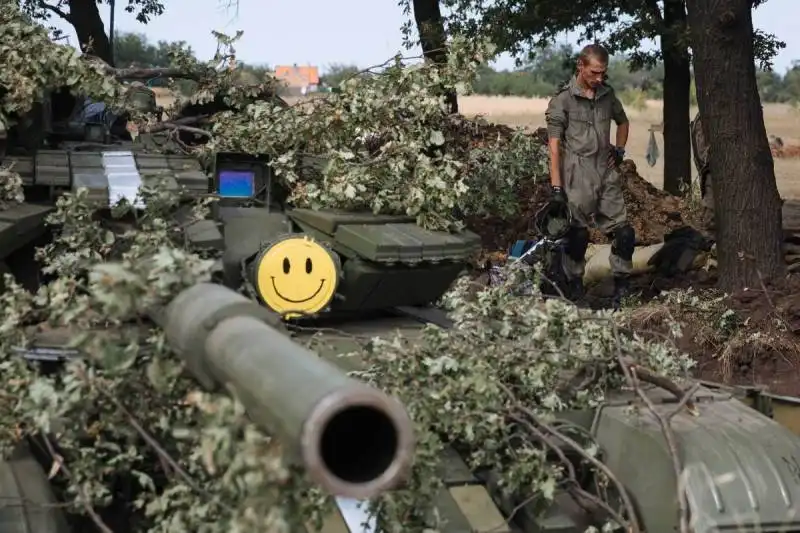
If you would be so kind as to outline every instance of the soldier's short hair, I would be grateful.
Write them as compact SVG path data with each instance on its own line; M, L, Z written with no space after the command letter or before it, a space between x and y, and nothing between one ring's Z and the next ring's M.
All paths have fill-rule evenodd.
M579 54L579 62L584 65L587 64L590 58L594 58L603 64L608 64L609 60L609 53L601 44L593 43L583 47Z

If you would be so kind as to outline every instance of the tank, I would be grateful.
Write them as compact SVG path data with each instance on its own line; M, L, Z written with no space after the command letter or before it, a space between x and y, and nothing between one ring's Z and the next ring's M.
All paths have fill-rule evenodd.
M184 188L189 199L208 192L208 172L194 157L151 149L153 143L133 143L127 128L127 116L110 113L105 105L72 95L65 91L53 91L24 116L18 117L17 124L0 132L0 161L5 168L9 166L21 176L25 199L23 204L12 204L0 212L0 271L14 273L22 282L32 270L33 247L40 244L46 233L45 218L54 210L57 198L65 192L85 187L100 210L109 207L123 197L134 203L138 187L156 180L167 179L169 186ZM151 111L155 102L152 91L141 85L133 87L130 96L134 107Z
M202 386L212 391L228 383L257 425L281 437L292 457L317 483L336 496L337 508L318 532L372 533L357 503L400 485L413 457L413 437L404 408L380 392L345 376L348 370L358 370L358 361L336 355L358 349L359 338L394 335L397 330L413 340L427 323L450 328L450 320L435 305L481 245L473 232L450 233L421 230L411 217L294 208L286 203L287 193L272 175L267 157L220 152L208 177L197 166L194 190L219 197L210 218L186 227L185 241L197 250L212 250L222 257L217 282L191 287L151 318L165 329L170 344ZM562 413L560 423L573 425L582 436L595 442L599 459L623 487L609 495L566 442L563 450L584 493L610 497L614 505L627 496L635 513L633 532L672 533L679 527L678 486L686 489L693 533L710 533L735 528L750 531L800 531L800 440L783 419L773 420L762 395L748 405L738 393L703 383L692 395L696 413L681 412L672 419L676 448L685 468L680 480L675 476L670 451L656 418L645 410L632 410L633 393L618 391L594 409ZM601 527L606 516L568 485L558 487L553 505L542 509L542 502L503 497L496 484L496 472L472 472L455 450L446 449L441 458L441 476L445 486L434 502L438 512L447 522L446 533L581 533L589 526ZM39 153L31 163L33 184L59 172L65 188L83 176L78 162L85 153L78 149L52 165ZM315 354L298 343L313 329L293 325L334 325L338 335L327 338ZM62 342L40 338L22 355L33 359L66 357ZM656 388L644 390L660 413L672 412L678 401L668 393ZM170 168L167 155L141 153L133 156L137 169L145 168L148 157L156 158L161 168ZM99 166L110 189L114 165L102 166L103 150ZM60 532L55 521L30 530L39 533ZM0 478L0 491L23 490L12 486Z
M216 157L209 191L219 197L210 220L201 221L187 229L186 239L196 249L214 249L222 253L222 283L231 288L244 287L252 297L266 307L287 318L302 319L352 320L359 315L408 313L435 303L465 268L469 259L480 250L480 237L469 231L455 233L426 230L417 225L413 217L333 210L298 209L286 205L287 193L273 176L266 158L232 153L218 153Z
M286 195L273 179L264 158L218 153L210 188L220 198L212 220L201 221L186 234L193 246L217 248L224 258L221 283L234 290L243 287L252 300L281 316L286 323L334 324L339 335L326 341L319 355L350 371L359 367L350 357L346 363L336 355L357 350L357 338L391 335L400 329L406 338L414 338L428 322L449 328L449 319L434 306L480 246L477 236L469 232L455 233L429 232L417 226L411 217L290 208L284 202ZM617 393L596 409L564 413L563 418L596 443L602 460L619 481L633 506L638 531L671 533L679 528L678 486L686 487L694 533L709 533L743 525L746 530L800 530L800 486L793 475L800 453L800 439L787 428L742 402L736 395L702 385L692 398L700 416L680 412L673 420L676 444L685 466L683 479L675 479L671 455L655 416L644 411L632 415L633 393ZM451 532L583 532L589 526L602 526L604 516L566 487L559 491L553 504L541 513L541 502L502 498L492 473L473 474L456 452L450 449L442 458L442 474L446 487L436 503ZM353 499L342 499L322 531L368 532ZM600 488L579 456L566 450L585 491L597 495ZM645 390L662 415L674 409L677 399L659 388ZM292 335L300 337L313 328L297 328Z

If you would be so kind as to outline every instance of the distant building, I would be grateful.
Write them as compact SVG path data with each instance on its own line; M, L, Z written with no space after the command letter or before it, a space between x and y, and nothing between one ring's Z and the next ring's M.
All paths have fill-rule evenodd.
M275 77L286 85L291 94L299 94L303 95L317 90L320 82L319 75L319 69L315 66L300 66L296 65L290 66L275 66Z

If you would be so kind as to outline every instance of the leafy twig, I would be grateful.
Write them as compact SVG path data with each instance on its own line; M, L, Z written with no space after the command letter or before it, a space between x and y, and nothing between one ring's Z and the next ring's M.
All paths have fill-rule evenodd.
M108 527L90 503L91 501L85 493L85 490L80 486L75 486L79 493L79 502L89 517L92 521L102 533L114 533L112 529ZM74 479L72 474L63 457L56 452L48 436L44 435L42 439L53 461L58 463L58 467L64 474L70 480Z
M100 386L93 387L105 398L111 402L125 417L133 429L137 432L153 451L183 479L186 484L198 493L208 498L212 498L211 494L200 486L191 476L160 444L138 421L134 415L124 406L120 400L109 392L105 390ZM83 372L78 372L79 376L89 384L90 378Z
M619 524L624 526L628 522L607 503L583 489L577 479L574 466L557 443L529 421L512 414L511 419L523 426L539 441L556 454L565 467L567 474L567 481L569 485L568 491L573 498L579 505L584 506L584 501L590 502L593 506L598 507ZM557 438L561 438L562 434L553 429L552 431L557 434ZM597 509L592 509L590 512L595 513ZM512 513L509 519L514 518ZM630 525L626 529L631 530ZM515 512L519 510L515 508Z
M676 407L665 416L661 414L651 400L640 387L637 374L642 370L634 366L631 370L632 380L636 393L646 405L655 418L660 427L665 439L670 456L676 480L680 513L680 533L690 533L689 514L688 502L684 488L681 482L683 468L674 432L671 426L671 420L676 415L686 406L701 385L696 382L683 396Z
M633 504L625 488L607 466L591 455L578 443L568 436L556 430L538 418L534 412L517 401L512 391L506 386L501 383L498 385L512 403L512 407L525 416L534 425L542 429L568 446L596 469L604 474L616 488L629 519L628 528L629 533L639 533L640 531ZM626 524L622 520L619 525Z

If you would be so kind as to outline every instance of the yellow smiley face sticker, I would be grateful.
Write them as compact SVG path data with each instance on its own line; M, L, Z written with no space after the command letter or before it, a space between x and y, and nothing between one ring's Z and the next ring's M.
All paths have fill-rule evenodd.
M339 262L334 253L318 243L306 237L288 237L273 244L262 252L256 262L256 288L264 304L276 312L288 318L293 318L306 314L315 314L326 308L333 299L338 285L339 275Z

